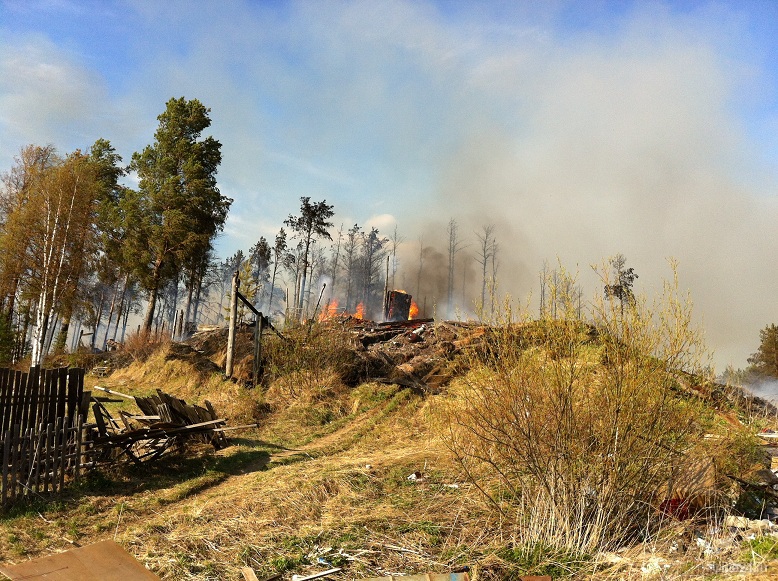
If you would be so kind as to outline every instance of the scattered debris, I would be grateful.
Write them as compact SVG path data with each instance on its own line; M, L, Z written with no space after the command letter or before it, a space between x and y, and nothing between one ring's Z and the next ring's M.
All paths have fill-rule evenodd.
M409 576L401 575L395 575L384 577L367 578L363 581L469 581L469 576L467 572L460 572L456 573L436 574L413 575Z
M242 567L241 571L245 581L259 581L254 571L249 567ZM282 578L282 573L278 573L262 580L263 581L275 581Z
M338 572L342 570L341 568L334 568L321 572L305 576L297 575L292 575L292 581L308 581L319 578L331 575Z

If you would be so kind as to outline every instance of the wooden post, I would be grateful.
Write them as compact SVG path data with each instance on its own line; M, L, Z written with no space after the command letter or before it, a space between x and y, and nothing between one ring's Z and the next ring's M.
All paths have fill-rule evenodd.
M256 327L255 325L254 347L253 370L253 384L255 387L259 385L261 381L262 370L261 359L261 349L262 335L264 328L264 323L265 319L261 311L257 316Z
M236 270L232 278L232 285L230 305L230 317L228 333L227 353L226 357L225 374L228 378L232 377L235 346L235 335L237 320L237 313L238 299L237 295L239 287L239 272Z
M387 255L385 284L384 291L383 295L384 295L382 307L382 318L385 322L388 318L388 310L389 276L390 256Z

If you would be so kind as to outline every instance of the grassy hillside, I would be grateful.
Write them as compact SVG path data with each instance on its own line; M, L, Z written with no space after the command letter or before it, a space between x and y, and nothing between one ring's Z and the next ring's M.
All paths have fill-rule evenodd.
M290 341L267 337L265 385L255 389L222 378L217 366L223 363L224 338L218 331L185 344L163 344L121 354L125 364L106 379L89 381L141 396L159 387L190 401L210 400L234 425L259 420L261 427L238 434L230 448L216 452L203 446L140 468L98 471L60 500L42 499L13 509L0 520L0 559L14 562L105 539L115 539L164 579L240 579L240 567L250 565L260 577L344 567L338 578L449 571L468 566L480 578L514 578L521 574L609 578L641 578L648 574L691 577L744 568L765 579L778 572L771 560L778 552L770 532L734 535L720 524L743 495L727 474L748 479L763 460L755 432L772 424L755 403L680 367L668 367L667 352L644 350L653 336L633 321L630 334L604 326L551 320L487 326L441 323L430 327L418 343L406 332L387 338L340 320L288 332ZM246 330L240 338L239 370L247 380L250 334ZM681 515L660 508L671 496L689 502Z

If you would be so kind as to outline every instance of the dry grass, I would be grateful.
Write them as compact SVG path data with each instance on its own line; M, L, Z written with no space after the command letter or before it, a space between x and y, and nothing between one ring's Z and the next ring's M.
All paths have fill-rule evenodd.
M471 461L451 454L451 426L467 427L477 435L471 404L478 401L474 386L488 396L515 391L516 381L549 387L560 377L576 379L569 403L593 406L563 439L558 434L565 424L531 425L542 436L540 450L549 456L566 445L576 452L558 462L559 467L579 456L577 478L601 474L590 436L608 425L594 413L608 413L607 401L597 400L613 358L587 325L561 324L503 325L462 347L470 355L450 389L439 395L423 397L398 385L362 383L354 387L345 378L356 377L348 333L314 326L310 338L295 335L292 342L267 341L268 380L264 388L251 390L216 373L164 345L101 383L129 393L144 394L158 387L191 401L209 400L234 423L261 420L261 428L240 434L231 449L167 459L163 465L98 474L60 500L44 500L12 510L0 520L0 561L17 561L87 543L114 538L165 580L238 580L241 566L252 566L260 578L276 573L307 573L337 566L345 569L336 579L447 571L466 565L478 579L516 578L520 574L551 572L556 576L610 579L643 578L659 558L666 579L705 573L701 564L710 562L695 543L695 522L680 523L648 509L622 542L602 542L608 521L585 520L593 515L587 489L559 486L557 496L545 494L541 487L511 487L488 463ZM680 397L688 392L668 383L668 402L639 399L621 408L626 417L638 421L640 409L671 410L687 401L672 422L694 416L721 437L705 440L701 454L727 459L733 472L747 465L752 443L747 432L735 433L699 399ZM648 359L638 382L621 384L625 392L641 398L640 385L660 377ZM548 420L556 406L536 389L525 393ZM639 455L656 448L626 434L628 451ZM666 476L667 466L650 469L650 477ZM619 460L633 473L626 451ZM695 423L689 433L700 433Z

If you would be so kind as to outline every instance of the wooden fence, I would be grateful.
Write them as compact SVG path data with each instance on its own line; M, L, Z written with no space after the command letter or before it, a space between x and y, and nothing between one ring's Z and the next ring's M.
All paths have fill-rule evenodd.
M88 443L85 438L84 423L89 402L89 394L84 394L83 387L84 371L80 369L63 369L42 370L34 366L28 373L0 368L0 448L2 452L2 469L0 475L0 500L4 506L26 496L43 493L56 493L62 490L67 482L77 479L86 461Z
M70 368L43 370L33 366L28 373L7 369L0 369L0 440L8 433L16 429L15 435L26 433L29 428L37 429L42 424L54 424L58 418L74 418L80 414L85 414L88 409L88 399L84 401L83 393L84 369Z
M60 492L64 489L66 482L77 481L85 463L86 443L84 439L83 417L77 416L74 422L66 418L58 418L54 424L41 424L37 429L29 428L25 431L12 430L3 440L2 459L2 474L0 478L0 496L4 507L26 496Z

